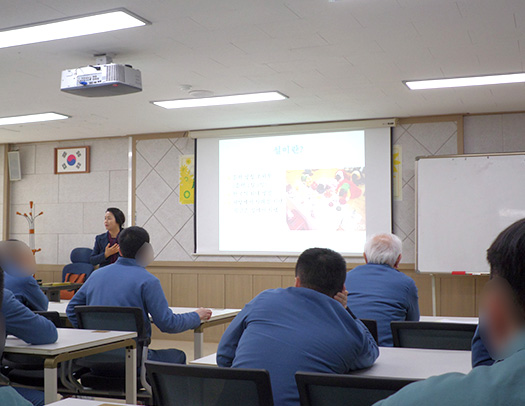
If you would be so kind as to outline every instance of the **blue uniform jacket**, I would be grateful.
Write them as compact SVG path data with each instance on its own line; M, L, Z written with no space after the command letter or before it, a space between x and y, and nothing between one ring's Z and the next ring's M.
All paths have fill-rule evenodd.
M41 316L37 315L17 300L14 295L10 290L4 289L2 305L2 310L5 320L6 332L17 337L30 344L48 344L53 343L57 340L58 336L56 327L52 322Z
M134 259L120 257L115 263L94 271L83 285L72 298L66 309L67 315L73 325L77 327L78 325L74 309L78 305L137 307L142 309L147 332L151 336L150 314L155 325L162 331L168 333L179 333L186 330L197 328L200 324L200 316L195 312L180 314L174 314L169 307L159 279L137 264Z
M281 406L299 405L299 397L294 375L298 371L344 374L349 371L371 366L378 356L379 350L373 338L361 322L355 319L334 299L311 289L290 287L286 289L275 289L262 292L246 305L229 326L222 337L217 351L217 364L222 367L259 368L269 370L275 404Z
M95 266L98 265L102 267L109 265L110 261L105 257L105 249L109 242L108 236L106 231L105 233L100 234L95 237L95 242L90 259L91 264Z
M4 287L12 292L16 299L33 311L48 311L48 299L39 287L37 282L33 277L22 272L13 264L3 264L4 274Z
M418 321L420 316L419 310L417 289L413 279L399 271L387 265L370 263L355 268L347 273L346 288L348 292L348 306L355 316L361 319L372 319L377 321L379 346L393 346L392 334L390 325L391 321Z

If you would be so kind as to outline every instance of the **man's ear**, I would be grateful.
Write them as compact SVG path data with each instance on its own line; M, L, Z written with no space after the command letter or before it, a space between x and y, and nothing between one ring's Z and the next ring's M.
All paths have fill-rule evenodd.
M363 257L365 261L365 263L369 264L368 263L368 260L366 255L367 254L363 253Z
M394 265L394 268L397 268L401 261L402 257L402 255L400 254L397 259Z
M301 282L299 277L295 277L295 287L301 287Z

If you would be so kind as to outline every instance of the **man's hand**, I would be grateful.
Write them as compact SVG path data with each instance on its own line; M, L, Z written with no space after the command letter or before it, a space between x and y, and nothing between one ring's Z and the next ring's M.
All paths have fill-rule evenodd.
M346 290L337 293L334 297L334 299L340 303L346 310L347 306L348 291L345 289Z
M200 308L195 311L199 316L202 322L203 321L209 320L212 314L212 311L209 309L204 308Z
M110 243L108 243L105 249L105 258L106 258L119 252L119 245L117 244L112 245L114 246L110 246Z

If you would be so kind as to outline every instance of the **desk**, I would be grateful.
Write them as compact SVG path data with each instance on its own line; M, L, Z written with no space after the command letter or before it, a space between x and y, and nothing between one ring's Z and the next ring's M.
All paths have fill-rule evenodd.
M349 374L371 377L391 377L418 380L425 379L433 376L451 372L469 373L471 370L471 351L465 351L437 350L388 347L380 347L380 355L372 367L366 369L352 372Z
M231 322L240 311L240 309L212 309L212 315L209 320L201 322L200 326L194 329L194 358L197 359L202 357L203 349L203 341L204 329L210 327ZM48 309L50 311L55 311L59 313L60 317L66 317L66 308L69 302L63 299L60 303L50 301ZM181 314L195 311L198 308L188 307L169 307L176 314Z
M476 326L479 322L479 318L477 317L456 317L436 316L421 316L419 321L426 322L440 322L457 323L472 324L476 324Z
M39 287L44 293L50 302L60 302L60 292L63 290L78 290L83 285L80 283L73 283L65 282L63 283L57 283L43 284Z
M58 329L58 339L54 344L36 345L31 345L11 335L7 337L4 353L25 354L44 358L44 386L45 404L57 401L57 366L61 362L75 359L120 348L126 348L126 402L131 403L136 403L137 388L136 383L137 375L135 332L107 331L68 329Z
M124 406L126 405L109 402L103 401L99 401L80 399L72 398L68 398L51 404L54 406ZM133 406L134 405L126 404L129 406Z
M203 349L203 330L206 328L231 322L240 311L240 309L212 309L212 315L210 319L205 321L201 321L201 325L194 330L194 358L197 359L202 357ZM175 314L179 314L191 312L197 310L197 308L177 307L169 307Z
M471 351L465 351L433 350L389 347L380 347L380 354L374 365L366 369L351 372L348 374L372 377L390 377L410 379L415 381L428 378L431 376L452 372L468 373L471 369ZM216 366L216 354L212 354L205 357L189 362L193 365L212 366Z
M72 398L68 398L51 404L54 406L111 406L126 406L124 405L105 401L101 401L89 400ZM133 406L134 405L126 404L129 406Z

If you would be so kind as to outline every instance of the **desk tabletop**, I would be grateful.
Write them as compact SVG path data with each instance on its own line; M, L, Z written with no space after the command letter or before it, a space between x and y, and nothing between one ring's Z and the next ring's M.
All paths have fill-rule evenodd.
M375 377L391 377L412 379L416 380L429 378L431 376L452 372L468 373L471 369L471 351L465 351L434 350L388 347L380 347L380 355L372 367L365 369L351 372L352 375L357 375ZM212 354L189 362L193 365L212 366L216 366L216 354Z
M55 406L127 406L125 405L131 406L128 404L124 405L121 403L118 404L116 403L104 401L89 400L72 398L68 398L49 404Z
M430 322L434 322L455 323L476 324L476 326L479 322L479 318L477 317L458 317L436 316L421 316L419 321Z
M437 350L405 348L386 347L380 347L380 354L374 365L366 369L352 372L349 374L374 377L392 377L418 380L428 378L433 376L451 372L469 373L471 370L471 351L465 351Z
M241 309L220 309L212 308L212 315L210 319L203 323L219 320L226 318L235 316L239 313ZM48 308L49 311L54 311L58 312L61 317L66 317L66 310L69 300L62 300L59 302L50 302ZM195 311L198 308L192 307L170 307L174 314L181 314Z
M58 338L56 342L52 344L36 345L27 344L22 340L11 335L7 336L4 353L9 353L28 354L46 356L53 356L64 353L95 347L106 344L117 342L136 337L136 332L108 331L91 330L62 328L58 328Z

